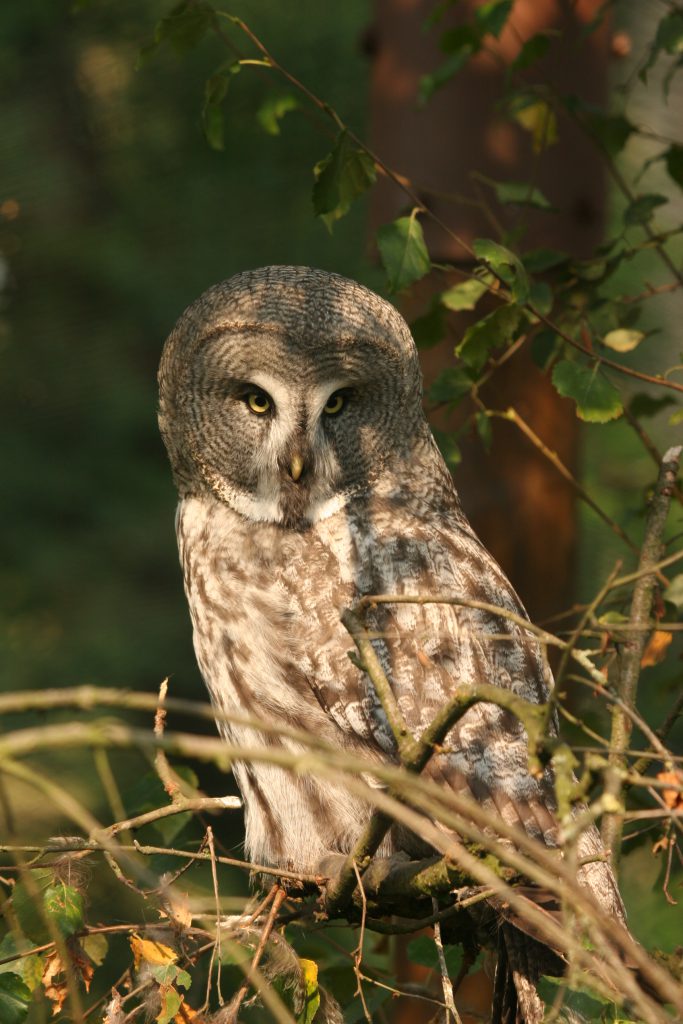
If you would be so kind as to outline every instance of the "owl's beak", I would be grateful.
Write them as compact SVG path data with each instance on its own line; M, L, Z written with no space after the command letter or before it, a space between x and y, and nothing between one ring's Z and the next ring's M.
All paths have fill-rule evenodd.
M300 454L296 453L291 456L289 469L290 475L293 481L297 482L301 476L304 466L304 461Z

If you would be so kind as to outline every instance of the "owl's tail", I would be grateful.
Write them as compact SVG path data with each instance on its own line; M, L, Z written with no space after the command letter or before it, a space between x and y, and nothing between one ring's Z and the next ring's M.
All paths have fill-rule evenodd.
M495 977L491 1024L542 1024L546 1008L537 991L537 985L541 975L552 970L549 960L550 950L509 923L501 923L498 935L498 957Z

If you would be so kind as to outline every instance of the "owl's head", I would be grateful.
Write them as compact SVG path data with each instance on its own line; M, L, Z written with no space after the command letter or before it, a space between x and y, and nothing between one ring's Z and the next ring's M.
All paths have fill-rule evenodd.
M399 469L428 434L421 406L421 378L415 346L406 323L394 307L369 290L338 275L303 267L274 266L239 274L207 291L184 312L165 344L160 367L160 425L181 497L210 492L250 519L302 527L340 508L348 497L369 487L389 465Z

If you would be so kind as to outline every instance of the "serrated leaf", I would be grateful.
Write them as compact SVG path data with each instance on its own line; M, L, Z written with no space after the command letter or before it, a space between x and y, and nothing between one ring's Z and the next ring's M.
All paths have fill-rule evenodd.
M529 296L529 280L525 269L519 258L507 248L489 239L476 239L473 243L473 250L476 256L487 264L510 288L514 299L519 303L525 303Z
M314 1018L320 1005L320 994L318 982L318 966L316 962L308 959L300 959L299 961L302 971L305 990L305 999L304 1008L297 1018L297 1024L312 1024Z
M491 352L512 340L522 317L522 310L517 305L507 304L499 307L467 330L461 342L456 348L456 353L473 372L478 374L483 368Z
M532 37L525 42L511 65L512 70L517 71L523 70L530 66L545 55L550 44L550 38L546 35L539 34Z
M242 68L236 60L224 64L212 75L208 78L205 84L203 105L201 114L203 130L207 141L214 150L220 151L224 150L224 126L222 106L232 79Z
M552 211L552 206L540 189L528 183L518 182L492 182L498 201L504 204L514 204L533 207Z
M286 114L300 107L298 99L292 94L287 93L267 97L258 110L256 116L259 123L263 130L268 134L275 136L280 134L280 122Z
M82 927L84 922L84 912L83 897L76 889L58 881L55 885L48 887L44 894L44 906L46 912L64 936L71 936Z
M444 339L446 329L445 320L445 311L438 303L434 303L428 311L410 324L410 329L418 349L429 349Z
M668 173L673 180L683 189L683 146L679 145L673 145L666 151L665 160Z
M191 987L191 977L188 972L182 969L174 962L167 962L163 963L156 963L151 969L151 974L158 983L163 986L170 986L177 984L187 989Z
M557 119L554 111L548 102L544 100L527 97L517 97L510 106L510 114L516 122L531 134L533 151L537 155L558 141Z
M631 329L622 328L611 331L602 338L603 344L617 352L624 353L634 350L638 346L645 336L645 332Z
M28 1009L32 999L31 993L24 981L18 974L10 973L0 974L0 1021L4 1024L23 1024L28 1014Z
M373 185L376 179L376 172L374 162L368 154L352 145L346 131L342 131L337 138L332 152L314 167L313 205L315 214L321 218L330 231L335 221L347 213L353 201Z
M178 1013L183 1001L182 996L172 987L168 988L160 987L159 992L161 1007L160 1011L155 1019L158 1024L171 1024Z
M577 416L587 422L604 423L619 417L624 410L619 393L614 386L599 373L598 365L589 367L577 362L565 360L555 366L552 376L553 385L561 396L575 400Z
M473 381L469 374L461 367L449 367L439 373L429 391L429 400L436 403L447 402L454 405L471 392Z
M661 395L656 397L643 393L634 396L629 403L629 410L635 418L650 417L656 414L666 407L676 404L675 399L669 395Z
M393 292L401 291L427 274L431 268L431 262L424 239L422 228L415 214L408 217L403 217L379 228L377 232L377 238L381 259L387 274L389 289Z
M472 277L447 289L438 297L441 304L451 311L457 311L474 310L479 300L488 289L488 283L480 278Z
M668 202L667 198L659 194L647 194L635 198L626 209L624 213L624 223L628 226L642 225L647 223L651 218L655 209Z

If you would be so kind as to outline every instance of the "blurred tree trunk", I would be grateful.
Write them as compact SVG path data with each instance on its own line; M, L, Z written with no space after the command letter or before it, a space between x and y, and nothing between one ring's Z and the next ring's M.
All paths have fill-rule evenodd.
M560 94L576 94L593 103L604 101L608 41L605 29L582 38L581 31L601 6L600 0L518 0L500 39L491 41L497 55L480 54L422 108L416 100L420 77L438 66L444 58L437 44L442 31L467 18L473 3L457 3L437 27L425 31L424 22L434 7L434 0L375 0L375 23L368 37L373 59L371 86L371 144L391 166L409 177L426 204L467 243L478 237L496 237L491 222L477 206L451 202L438 193L455 194L478 201L485 193L497 220L509 229L525 225L524 248L553 247L578 255L589 254L599 240L603 224L604 176L598 155L568 116L559 120L559 142L538 155L533 153L530 134L497 112L506 68L524 41L541 31L552 32L551 48L533 72L534 80L548 81ZM476 530L509 575L533 618L544 619L571 604L576 547L576 519L574 491L512 423L494 421L492 455L485 459L480 440L467 441L455 477L463 504ZM559 398L529 357L528 346L495 375L486 397L489 406L502 409L513 403L519 413L572 470L576 467L578 431L572 404ZM473 179L473 170L498 181L532 182L543 190L560 213L497 206L490 189ZM453 344L473 319L472 314L460 314L447 341L424 354L423 367L427 386L440 370L453 363ZM398 217L408 199L394 184L384 180L373 193L372 228ZM432 259L469 265L469 257L454 240L424 218L424 228ZM443 275L434 274L411 293L402 306L409 320L423 312L432 293L445 286Z
M608 27L582 38L582 30L598 11L603 0L518 0L501 38L491 44L497 55L480 54L422 108L416 100L420 76L434 70L444 58L437 45L441 31L467 19L476 3L456 3L438 26L426 31L424 22L435 6L434 0L375 0L375 22L367 38L373 61L370 104L372 146L391 167L410 178L423 201L467 243L478 237L496 237L492 223L479 206L450 202L442 193L479 200L486 189L472 177L473 170L498 181L534 182L560 212L555 214L497 206L490 192L495 219L508 230L525 224L524 249L546 246L584 255L591 253L601 236L605 198L604 177L598 154L568 117L558 119L559 142L538 155L533 152L530 134L501 116L496 107L503 92L505 70L524 42L540 31L553 34L544 60L533 70L534 80L548 81L560 94L576 94L593 103L605 102ZM509 575L533 618L540 621L568 607L572 600L577 538L576 500L572 489L513 424L493 421L493 448L487 458L478 438L466 439L455 479L464 507L478 533ZM502 410L511 404L573 473L577 466L578 426L572 403L559 397L532 361L527 346L496 373L484 396L488 406ZM453 364L453 346L475 316L460 313L444 343L423 354L423 368L427 387L441 369ZM486 1018L491 1004L490 980L481 972L463 984L458 1001L470 1020ZM407 197L386 179L373 191L372 228L391 220L405 211ZM471 264L467 252L425 217L423 224L432 260ZM418 285L402 304L409 322L425 310L433 293L446 287L443 274L436 273ZM432 1017L434 1005L403 1000L396 1018L405 1024ZM417 981L426 973L408 962L404 943L398 943L399 968L404 979ZM438 427L456 426L459 419L439 417Z

